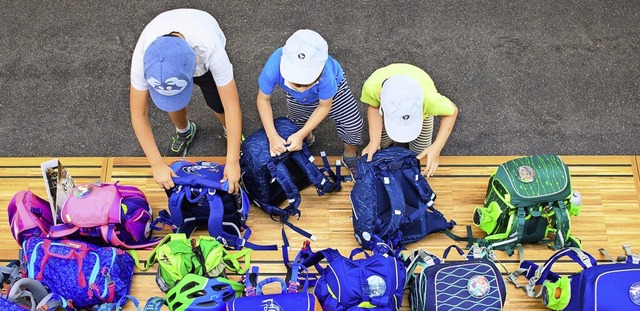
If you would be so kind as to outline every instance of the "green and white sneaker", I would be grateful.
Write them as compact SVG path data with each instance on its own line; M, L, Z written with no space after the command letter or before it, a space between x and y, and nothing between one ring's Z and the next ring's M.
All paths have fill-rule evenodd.
M189 121L189 129L187 132L183 133L176 132L172 138L167 155L168 156L172 156L183 157L187 155L187 150L189 146L193 140L196 134L196 125L193 121Z

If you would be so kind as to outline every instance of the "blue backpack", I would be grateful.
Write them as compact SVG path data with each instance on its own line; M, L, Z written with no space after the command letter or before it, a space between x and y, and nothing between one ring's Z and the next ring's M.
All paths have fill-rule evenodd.
M248 136L241 146L241 157L240 161L243 185L250 199L273 219L278 218L282 223L313 241L316 237L293 225L289 221L289 217L293 216L299 218L301 214L299 207L301 200L299 191L311 185L315 186L319 196L341 189L340 180L332 170L324 153L322 155L324 167L319 168L313 163L314 159L304 141L300 151L288 152L275 157L271 157L269 147L269 141L263 128ZM281 137L285 139L300 130L292 120L282 117L274 120L275 129ZM281 203L288 201L288 205L284 208L280 208ZM337 166L337 172L339 177L339 166Z
M509 276L509 280L515 284L517 288L522 287L529 297L542 297L543 302L546 307L553 310L579 311L596 310L602 311L635 310L640 310L640 256L631 253L629 247L625 245L626 255L619 263L598 265L594 257L586 252L575 247L565 248L557 252L541 267L530 261L523 261L518 269ZM580 265L582 271L568 275L559 275L551 270L554 263L565 257ZM522 274L530 281L525 286L521 286L516 283L516 278ZM538 294L534 291L539 284L541 286Z
M302 261L302 265L306 267L315 266L319 274L314 289L314 293L320 302L324 310L343 311L365 311L369 310L388 311L395 311L401 309L406 273L402 260L398 258L398 254L387 245L383 243L378 243L373 248L371 255L361 247L353 250L348 258L342 256L338 250L329 248L312 254ZM328 264L324 269L318 264L322 259L326 259ZM365 258L353 259L358 253L364 253Z
M219 183L223 178L224 164L220 165L216 163L201 161L194 163L181 160L172 163L171 167L177 175L173 180L176 186L171 190L168 202L170 216L164 211L160 211L160 216L177 227L175 231L179 233L184 233L188 236L199 226L206 226L211 236L217 238L225 247L239 249L247 246L253 249L267 249L274 250L278 248L274 245L268 246L258 246L247 241L252 231L246 225L250 203L246 194L242 189L237 196L228 193L228 183Z
M491 259L492 253L486 249L474 245L466 256L464 261L445 261L451 248L455 248L462 257L464 253L459 247L452 245L446 249L441 259L435 255L420 249L412 252L410 256L405 259L405 265L407 269L407 287L409 291L409 303L412 311L473 311L502 310L506 299L506 286L500 271ZM416 267L423 268L414 274Z
M357 163L357 172L355 178L355 184L350 194L353 215L352 219L356 239L363 247L367 248L376 241L375 236L385 241L392 240L395 247L399 236L399 243L403 245L417 241L429 234L453 228L455 222L446 220L442 214L433 207L436 196L421 173L419 162L413 152L404 148L392 146L380 150L374 154L372 161L367 162L366 156L362 156Z

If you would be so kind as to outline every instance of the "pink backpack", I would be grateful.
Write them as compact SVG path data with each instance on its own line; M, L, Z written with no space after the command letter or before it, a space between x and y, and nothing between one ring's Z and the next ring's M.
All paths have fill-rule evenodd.
M101 238L112 246L128 249L148 248L156 245L160 240L151 240L152 211L144 193L136 187L110 183L103 183L98 182L91 184L82 184L77 186L65 202L60 213L60 218L63 224L52 226L48 236L55 238L61 238L76 234L81 237L94 237Z
M8 205L8 210L9 222L14 239L21 245L23 241L31 237L45 237L53 223L53 218L50 205L47 201L35 195L29 190L23 190L16 193Z

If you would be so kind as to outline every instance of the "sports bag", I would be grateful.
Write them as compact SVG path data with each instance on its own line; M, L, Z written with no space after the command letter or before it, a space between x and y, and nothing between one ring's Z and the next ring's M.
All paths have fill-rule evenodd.
M95 305L116 301L129 294L133 276L134 260L127 252L115 247L102 247L82 241L72 240L60 240L32 238L24 242L22 253L22 265L29 278L34 278L66 299L71 300L74 307L79 308L89 308Z
M275 216L284 224L311 240L315 241L316 237L290 223L288 218L292 216L299 218L301 214L299 207L301 200L299 191L311 185L315 186L319 196L341 189L340 179L331 169L325 154L321 154L324 165L321 169L313 164L314 160L304 140L300 151L287 152L275 157L271 157L268 138L264 129L260 129L245 139L241 146L241 155L240 164L242 172L242 181L249 197L254 203L265 211L273 220ZM274 120L274 126L279 135L285 139L299 130L296 124L290 119L282 117ZM289 203L283 208L279 207L285 200ZM339 164L336 169L339 177Z
M414 152L404 148L393 146L376 151L371 162L367 162L367 157L361 157L357 163L355 183L350 194L353 215L352 219L356 239L364 248L369 248L376 241L371 237L376 236L385 241L400 236L400 244L406 244L418 241L429 234L453 228L455 222L446 220L442 214L433 207L436 196L421 173L419 163Z
M518 269L509 276L509 280L515 284L518 289L522 287L529 297L542 297L543 305L552 310L581 311L599 311L640 310L640 256L631 253L629 247L625 244L626 255L621 262L610 264L598 264L595 258L588 253L575 247L565 248L557 252L541 266L529 261L523 261ZM568 275L560 275L552 271L553 265L561 259L565 257L581 266L581 271ZM516 280L520 275L524 275L529 281L525 286L517 285ZM538 285L540 289L536 292Z
M275 277L269 277L257 283L259 267L253 266L244 280L245 286L245 296L235 298L227 303L226 311L252 311L275 310L317 311L323 310L314 294L308 292L308 283L309 279L305 279L302 288L298 291L297 282L288 282L283 279ZM272 283L279 283L281 288L281 292L274 294L263 294L263 286ZM298 269L294 269L290 277L293 281L298 279Z
M303 266L308 267L315 266L319 273L319 277L315 285L314 293L320 302L324 310L343 311L363 311L367 310L388 311L395 311L400 309L402 302L406 273L403 263L389 246L383 243L374 245L371 255L361 247L353 250L348 258L342 256L338 250L329 248L315 253L302 262ZM326 258L328 265L324 268L320 267L319 261ZM353 259L358 253L363 253L365 258Z
M244 274L250 262L251 249L245 248L234 253L228 252L221 243L211 236L202 236L195 238L188 238L184 233L168 234L150 254L144 266L140 265L135 252L137 268L146 271L157 262L158 266L156 277L156 282L162 292L166 292L173 287L188 274L194 274L210 278L223 276L226 269L234 273ZM244 267L238 260L244 256Z
M49 203L36 195L29 190L23 190L16 193L11 200L8 206L8 217L12 235L20 246L27 239L31 237L45 237L48 233L54 221Z
M64 224L52 226L48 237L57 238L70 237L79 239L92 238L101 239L110 245L127 249L149 248L155 245L160 241L151 239L152 210L143 192L136 187L123 185L116 183L111 183L93 182L95 183L78 185L64 203L59 216Z
M489 254L486 249L482 249L476 246L472 247L464 261L445 261L451 247L455 247L460 255L464 254L462 250L456 246L451 246L445 250L442 260L432 253L421 250L415 250L405 260L405 265L407 269L407 279L406 286L409 290L409 299L411 310L416 311L475 311L502 310L506 297L506 286L499 270L490 258ZM419 273L413 273L417 267L423 267Z
M534 155L511 160L500 165L495 172L491 175L483 207L479 207L474 210L473 219L474 224L486 232L487 236L477 242L482 246L490 246L494 249L504 250L511 255L515 246L520 243L540 243L553 242L547 245L554 250L572 246L580 248L580 241L571 234L570 216L578 216L581 206L581 198L578 192L572 189L569 169L557 155ZM549 232L554 235L553 240L548 236Z
M275 250L278 246L258 246L247 241L252 231L246 225L250 203L245 191L241 189L238 195L228 194L228 182L221 183L225 166L210 162L201 161L194 163L181 160L175 162L170 165L178 177L172 178L176 186L171 190L168 201L171 222L177 227L176 232L184 233L188 236L199 226L205 226L211 236L216 238L226 247L240 249L246 245L253 249L268 249ZM162 215L166 215L163 211Z

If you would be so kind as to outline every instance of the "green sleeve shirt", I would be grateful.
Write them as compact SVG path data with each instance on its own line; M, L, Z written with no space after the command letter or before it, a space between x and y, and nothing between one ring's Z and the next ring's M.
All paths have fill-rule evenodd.
M390 77L398 75L405 75L414 78L422 88L424 100L423 107L423 118L430 116L448 116L453 114L455 109L450 100L438 92L431 77L424 71L418 67L409 64L397 63L376 70L364 83L362 89L361 101L373 107L380 107L379 95L381 91L383 82Z

